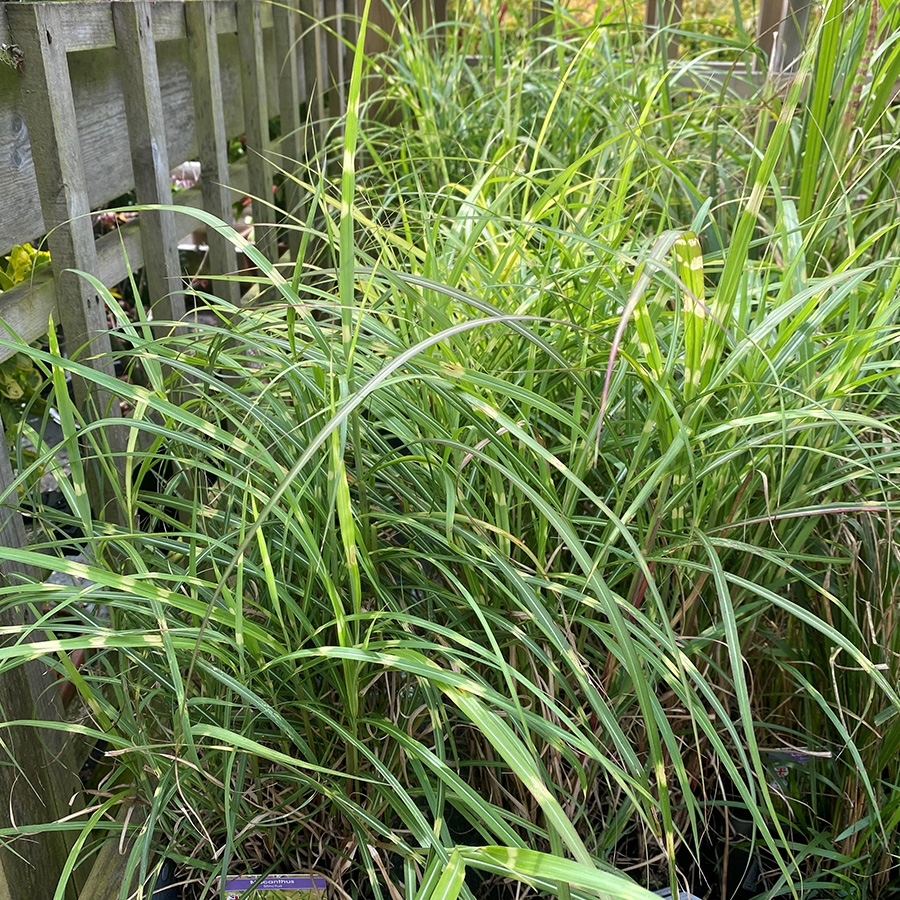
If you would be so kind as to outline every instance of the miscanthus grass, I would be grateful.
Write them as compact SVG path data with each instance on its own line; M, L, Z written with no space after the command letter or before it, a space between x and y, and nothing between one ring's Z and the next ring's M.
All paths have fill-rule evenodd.
M300 266L277 270L255 255L266 300L235 310L202 296L221 323L168 333L159 322L120 325L130 383L114 383L55 353L30 350L62 415L73 469L56 473L85 537L88 564L59 557L69 545L42 531L6 559L89 578L89 587L49 587L20 576L0 591L0 603L31 611L31 622L0 650L0 670L38 656L76 683L79 734L106 747L89 811L136 801L130 868L146 883L162 850L186 865L198 896L212 896L220 874L314 869L330 876L336 897L645 896L644 888L689 886L723 896L755 865L757 890L801 896L862 896L891 884L900 818L897 630L895 626L898 282L896 110L887 102L900 71L897 10L829 2L795 80L742 102L729 93L687 93L609 18L585 28L564 16L527 39L462 22L425 37L401 27L390 57L359 62L335 146L346 162L336 182L303 183L318 205L305 225ZM84 420L67 396L64 371L96 380L131 404L126 477L114 482L117 514L92 519L80 484L90 466L115 474L103 419ZM120 827L87 816L59 825L96 836ZM30 431L45 466L54 467L52 450ZM360 99L366 71L383 84ZM66 653L90 650L79 674Z

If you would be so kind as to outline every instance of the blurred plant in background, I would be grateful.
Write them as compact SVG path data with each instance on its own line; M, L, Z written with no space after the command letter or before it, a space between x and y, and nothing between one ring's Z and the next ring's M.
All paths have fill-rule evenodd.
M32 408L39 413L43 410L39 396L43 383L43 377L28 354L16 352L0 363L0 419L3 423L8 447L16 445L23 415L26 408ZM16 245L5 257L0 258L0 293L32 279L50 266L50 252L37 250L30 244Z
M0 291L4 291L36 275L50 263L50 256L48 252L36 250L30 243L13 247L9 254L0 259Z

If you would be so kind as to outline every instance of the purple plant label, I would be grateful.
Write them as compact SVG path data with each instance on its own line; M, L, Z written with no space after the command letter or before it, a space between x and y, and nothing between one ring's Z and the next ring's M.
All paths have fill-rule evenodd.
M283 892L285 900L301 900L306 897L313 898L323 897L326 889L326 881L322 876L299 875L270 875L262 878L251 876L230 876L223 882L224 900L251 900L260 892L278 892L278 897Z

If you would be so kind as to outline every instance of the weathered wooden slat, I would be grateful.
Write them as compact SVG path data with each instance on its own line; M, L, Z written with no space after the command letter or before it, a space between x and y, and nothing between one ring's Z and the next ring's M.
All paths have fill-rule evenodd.
M115 46L116 42L115 30L109 3L92 3L81 7L67 6L63 11L58 24L62 32L62 37L70 53L92 51ZM186 38L184 19L182 9L184 0L153 0L155 6L161 7L158 23L154 22L153 34L156 42ZM234 0L202 0L217 6L216 17L218 33L232 33L237 30ZM271 27L271 13L263 18L264 27ZM261 0L246 0L257 4Z
M123 72L123 86L134 171L136 199L139 204L171 205L170 167L165 140L165 127L152 25L151 4L146 0L123 2L117 0L112 5L118 49L129 61ZM155 308L155 319L182 320L185 310L174 216L170 211L145 211L140 214L143 260L151 302Z
M116 45L115 30L109 3L93 3L89 6L64 8L60 24L68 52L93 51ZM154 0L154 6L169 7L160 11L159 24L154 23L154 40L159 41L186 38L184 19L182 11L183 0ZM233 0L203 0L203 2L214 2L217 7L217 22L219 33L234 32L236 28Z
M345 6L345 23L344 34L348 44L345 51L346 67L346 74L349 79L352 69L355 51L359 41L359 27L363 9L363 4L358 0L344 0ZM441 16L435 20L441 22L446 21L446 0L434 0L435 16Z
M107 3L97 4L93 3L79 8L68 7L61 10L56 21L57 39L63 43L69 52L90 49L97 49L114 46L115 40L110 9Z
M811 4L810 0L761 0L760 5L757 32L757 42L768 58L770 74L778 74L793 71L797 66L802 50Z
M285 3L274 10L275 17L276 57L279 68L279 81L278 85L279 109L282 135L277 163L289 176L296 173L305 151L305 135L301 107L306 97L305 68L302 64L302 42L298 35L298 12ZM288 177L285 186L285 197L288 216L294 219L305 220L305 213L301 205L302 196L297 180ZM288 230L288 243L291 259L296 261L300 240L300 232L294 228Z
M152 21L154 42L158 44L169 41L182 40L186 39L185 23L183 12L183 0L153 0L153 10Z
M120 840L110 839L103 844L91 869L90 879L78 896L78 900L118 900L126 873L131 843L127 840L120 846Z
M315 14L315 0L295 0L299 13L299 22L301 50L301 64L303 71L304 98L312 107L314 95L318 85L319 62L317 48L317 32Z
M25 184L32 200L30 226L19 220L3 250L58 225L49 239L56 279L46 276L2 294L0 308L8 325L30 340L43 333L52 310L63 323L70 351L85 342L93 352L102 351L106 324L102 303L83 281L61 270L70 265L90 271L107 284L116 284L127 272L122 246L133 269L145 263L154 270L172 273L172 254L160 256L160 248L172 247L179 225L143 214L143 246L136 226L94 241L89 212L134 185L140 202L168 200L167 144L190 147L194 128L176 114L191 89L182 92L175 115L165 115L168 82L154 83L156 72L154 41L163 42L177 64L164 70L187 72L186 34L196 38L181 5L158 0L142 33L140 16L150 14L148 3L92 6L22 7L11 15L13 31L27 58L21 88L25 103L7 99L19 93L15 73L0 71L0 146L6 133L12 133L22 152L13 156L12 184ZM56 733L23 728L4 734L13 759L27 762L27 773L0 765L0 803L20 822L52 819L66 814L65 800L78 787L74 769ZM28 850L20 867L0 853L0 900L51 897L70 843L64 834L50 834L15 850ZM200 142L206 209L210 209L209 184L228 184L227 157L218 152L225 148L221 94L225 77L219 64L217 32L223 34L222 45L237 45L235 3L218 4L212 15L213 29L206 28L206 67L219 93L218 111L214 113L217 153L211 157ZM5 719L58 719L58 711L40 705L57 693L40 665L19 669L0 680L0 706ZM271 67L263 68L262 29L274 20L271 9L256 7L253 29L255 124L247 120L251 143L266 150L266 80L273 86ZM112 897L119 892L122 860L112 844L103 850L82 900ZM0 542L22 543L21 520L0 514ZM8 458L0 452L0 487L10 484ZM229 221L231 194L218 192L227 205L213 210ZM127 110L130 149L120 147ZM2 128L4 110L17 119L11 129ZM100 72L109 93L92 91ZM229 106L231 121L241 121L239 103ZM232 73L239 70L237 53L229 57ZM189 149L173 158L177 162L195 154ZM74 896L79 878L74 878L66 896ZM33 161L28 131L39 152ZM85 161L97 180L85 179ZM228 268L233 268L233 251L228 243ZM0 164L0 181L9 174L5 164ZM157 140L166 130L175 141ZM0 624L16 624L4 613ZM206 127L198 114L201 136ZM97 365L106 369L108 357Z
M278 259L277 235L272 195L273 171L270 159L269 118L265 78L265 66L260 3L244 3L237 5L239 44L242 63L242 91L254 227L255 244L271 262Z
M56 821L69 814L68 799L78 788L77 772L73 772L51 749L44 733L31 725L5 729L0 755L0 825L5 828L15 825L36 824ZM63 832L45 830L37 841L31 836L25 836L0 849L0 900L21 900L25 898L53 898L69 849L69 841ZM49 700L56 689L44 666L36 662L5 671L0 682L0 714L5 721L53 720L57 710L44 708L43 699ZM7 610L0 613L0 628L17 627L22 619ZM80 879L72 879L66 893L66 899L76 897Z
M327 69L328 77L326 85L328 101L328 116L333 119L341 116L345 112L344 67L345 46L342 39L342 33L344 17L344 0L325 0L325 41L327 56Z
M64 734L27 726L5 729L0 747L0 827L56 821L70 813L69 800L80 788L76 767ZM45 832L39 841L28 835L0 849L0 900L18 900L25 897L52 897L72 844L72 837L62 832ZM51 721L61 718L61 708L52 673L42 663L35 661L3 673L0 683L0 721ZM24 547L27 534L18 511L0 504L0 542L7 547ZM0 442L0 497L13 485L14 477L5 442ZM19 628L25 623L25 611L5 609L0 611L0 628ZM25 567L6 561L0 572L0 582L8 584L20 574L31 574ZM67 900L75 897L83 882L83 875L72 879L66 893Z
M0 294L0 319L4 326L4 335L8 329L26 343L31 343L46 334L51 315L56 318L57 304L56 281L50 273L42 273L33 281L25 282ZM139 226L134 224L103 236L96 242L97 256L97 268L94 274L107 286L117 285L127 277L129 269L136 270L142 267L143 259ZM0 361L8 359L15 351L0 347Z
M275 17L274 12L275 4L269 0L256 0L260 5L261 25L263 29L269 29L274 27Z
M87 281L68 270L97 271L97 257L79 143L75 138L75 110L69 77L66 47L62 35L60 5L39 4L8 8L8 16L17 41L27 59L21 78L21 90L25 106L25 113L32 142L41 148L34 161L44 222L51 230L48 240L56 282L58 317L64 332L69 353L79 355L97 369L110 375L114 374L108 335L105 305ZM118 415L118 406L107 393L77 378L74 383L76 401L83 410L96 409L103 415ZM103 507L103 496L98 492L93 498L98 510Z
M327 131L326 108L326 93L329 87L327 44L323 23L326 18L326 0L311 0L312 14L312 36L314 43L315 70L313 91L311 97L313 101L313 114L317 123L320 143L324 142L325 135Z
M228 149L226 137L224 112L214 5L200 2L187 2L184 7L187 27L194 108L198 138L198 153L202 170L201 186L205 209L227 222L232 222L232 197L228 187ZM235 271L233 246L221 235L212 231L208 236L210 270L215 275L223 275ZM234 281L213 281L214 294L237 306L239 300L239 289Z
M36 277L0 294L0 332L5 340L9 331L27 343L37 340L47 332L48 323L56 308L56 293L55 284L51 272L44 272ZM9 358L15 351L0 346L0 362Z
M645 25L652 32L662 30L660 50L665 52L667 58L672 59L676 58L678 53L678 40L667 30L678 26L683 19L682 0L648 0L646 7Z
M26 534L22 517L16 508L5 504L0 504L0 545L5 547L20 548L26 546ZM0 444L0 497L2 497L13 484L14 476L6 443L4 439ZM15 572L27 571L16 565L5 561L0 572L0 577L6 578ZM0 420L0 433L5 434L5 424ZM17 497L14 493L11 498L15 501Z

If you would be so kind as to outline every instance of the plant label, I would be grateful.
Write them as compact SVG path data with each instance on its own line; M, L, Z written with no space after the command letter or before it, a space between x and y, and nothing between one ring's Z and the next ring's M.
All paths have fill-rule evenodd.
M326 880L320 876L302 875L270 875L265 877L253 876L229 876L225 881L223 888L223 900L326 900Z

